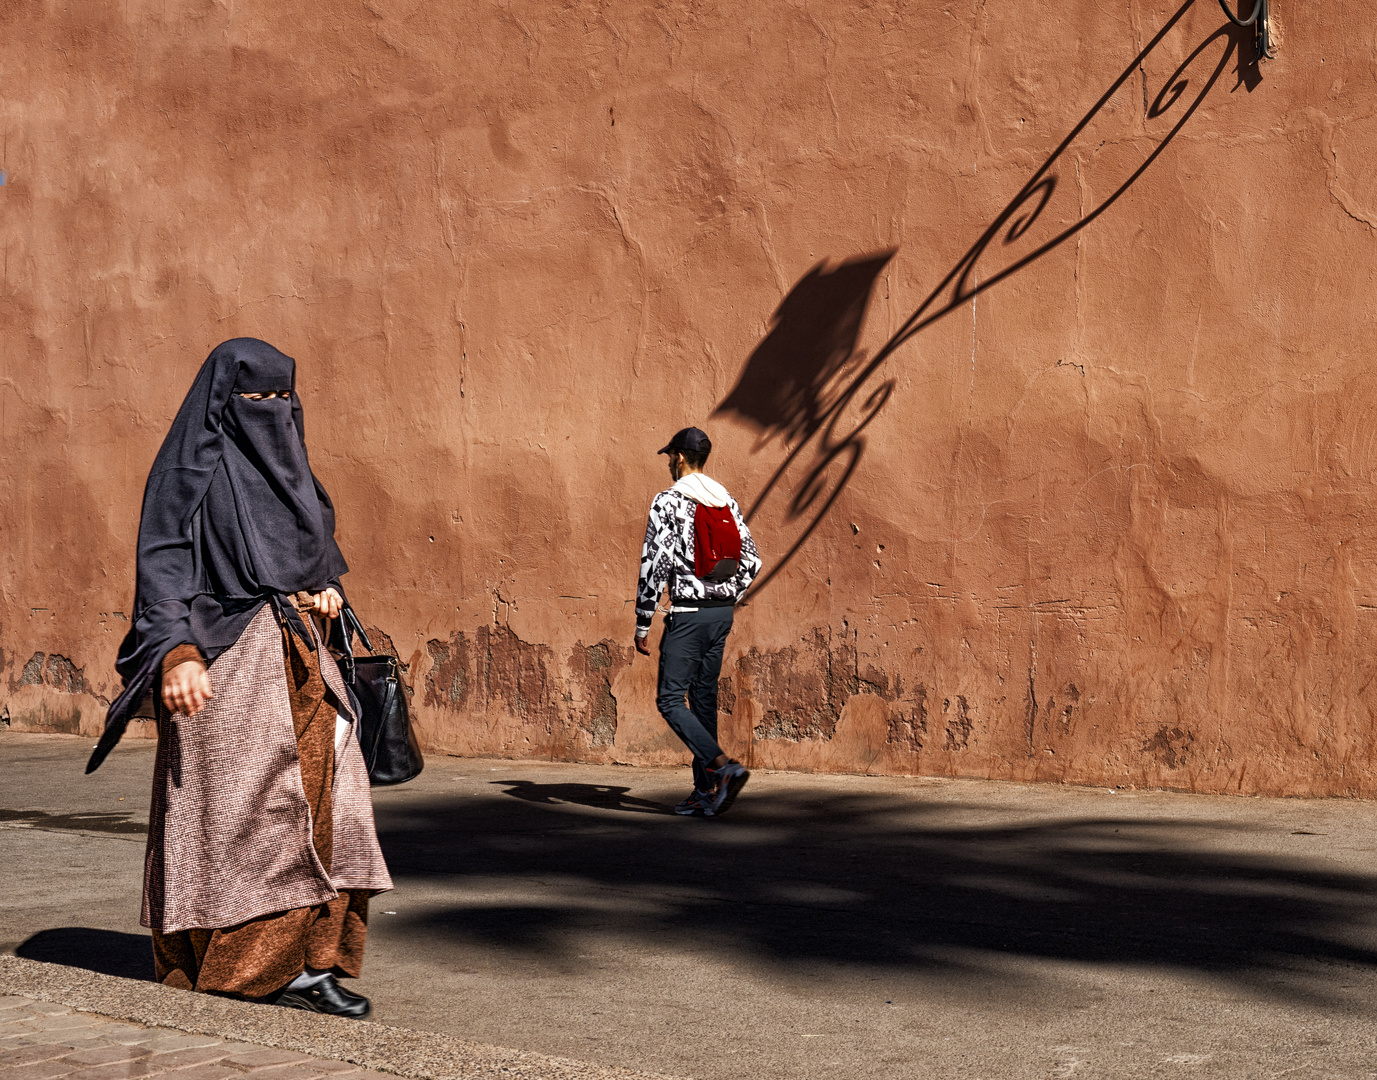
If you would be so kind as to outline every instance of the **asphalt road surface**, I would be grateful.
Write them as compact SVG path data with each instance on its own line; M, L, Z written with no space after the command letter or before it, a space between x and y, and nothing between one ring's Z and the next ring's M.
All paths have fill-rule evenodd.
M373 900L365 975L354 987L374 998L376 1020L530 1050L702 1078L896 1078L1377 1077L1377 805L1343 800L1261 800L944 780L756 774L730 815L719 821L676 819L667 808L687 791L688 771L434 757L416 782L374 792L379 834L398 888ZM151 976L148 940L137 919L152 745L130 740L93 777L82 776L89 740L0 732L0 949L134 978Z

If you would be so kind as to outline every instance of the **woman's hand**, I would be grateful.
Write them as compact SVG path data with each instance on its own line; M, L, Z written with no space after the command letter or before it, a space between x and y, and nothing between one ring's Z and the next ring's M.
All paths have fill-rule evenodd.
M213 695L206 665L201 660L189 660L175 666L163 677L162 696L164 704L171 712L191 716L200 711Z
M311 604L310 611L325 618L331 619L338 618L343 608L343 600L339 593L333 588L328 588L322 592L310 597Z

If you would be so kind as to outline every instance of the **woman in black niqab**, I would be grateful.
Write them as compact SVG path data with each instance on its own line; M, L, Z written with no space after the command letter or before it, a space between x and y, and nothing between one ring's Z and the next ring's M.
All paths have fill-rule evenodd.
M155 709L158 729L141 920L151 931L156 979L168 985L355 1017L368 1015L368 999L344 991L334 976L358 976L364 953L368 898L393 886L376 839L366 769L354 732L355 716L344 680L317 627L299 613L338 614L346 565L334 538L334 509L308 463L294 361L263 341L241 337L216 347L198 373L153 464L145 491L139 533L133 623L116 662L126 688L112 706L87 772L98 766L150 693L167 707Z
M131 626L115 664L126 685L108 711L105 730L86 770L93 771L115 745L149 693L156 692L164 656L177 645L196 645L208 663L230 647L265 603L272 603L282 620L304 636L304 626L286 598L303 591L316 594L331 586L344 596L339 580L348 568L334 538L334 507L308 463L301 403L295 392L295 361L264 341L239 337L219 345L207 358L180 408L156 458L146 486L138 538L135 600Z

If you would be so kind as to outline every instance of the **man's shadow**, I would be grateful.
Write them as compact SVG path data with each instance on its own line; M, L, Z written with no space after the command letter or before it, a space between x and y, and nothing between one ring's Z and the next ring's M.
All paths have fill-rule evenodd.
M508 788L504 793L526 802L551 805L564 803L637 813L668 814L672 812L668 806L628 795L629 787L572 783L541 784L523 780L507 779L490 782Z

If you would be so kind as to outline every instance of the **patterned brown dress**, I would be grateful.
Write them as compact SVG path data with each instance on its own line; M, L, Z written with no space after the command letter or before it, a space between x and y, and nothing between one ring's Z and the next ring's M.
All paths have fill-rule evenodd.
M357 977L362 965L369 895L392 888L375 833L366 769L353 732L354 717L337 666L308 618L317 646L313 650L280 628L270 607L265 605L233 646L209 666L214 698L194 717L160 718L141 922L152 929L156 974L160 982L187 989L260 998L280 988L307 967ZM186 645L169 653L164 670L199 654ZM336 743L336 715L350 722L349 732Z

